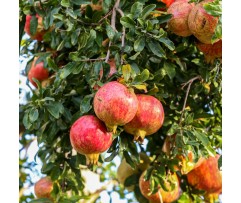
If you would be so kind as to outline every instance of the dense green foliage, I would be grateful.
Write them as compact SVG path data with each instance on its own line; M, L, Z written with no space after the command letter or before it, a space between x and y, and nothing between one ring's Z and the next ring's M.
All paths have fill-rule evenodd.
M50 176L54 183L54 189L52 194L58 203L76 202L89 196L83 192L84 184L79 165L85 165L85 156L78 154L73 155L69 137L69 131L71 126L80 116L88 114L94 115L93 104L93 98L96 92L95 85L101 86L109 81L117 80L134 89L135 93L140 93L152 95L162 102L165 113L164 125L158 132L145 138L145 144L133 142L133 136L124 132L123 127L119 126L112 145L107 152L101 155L99 159L99 165L90 168L96 172L97 168L101 173L101 180L116 180L116 173L111 169L116 165L112 161L116 156L125 157L128 163L134 168L140 160L138 152L143 151L149 155L152 161L147 174L152 180L152 192L157 189L157 185L162 183L163 177L168 170L174 171L174 166L178 161L176 156L181 154L186 156L187 150L192 150L196 157L196 162L200 156L212 155L222 148L222 131L221 127L222 117L222 87L221 60L216 60L211 65L205 62L203 53L197 49L194 36L184 38L168 32L165 25L171 16L162 11L154 10L158 7L166 7L163 3L147 0L131 1L121 0L117 10L113 10L116 0L103 0L103 11L93 11L89 5L84 10L79 8L83 4L89 4L90 1L76 0L63 0L27 1L21 0L19 4L20 8L20 55L29 59L24 74L27 74L34 56L38 56L40 61L44 62L52 77L52 83L44 88L37 79L38 89L28 84L32 91L25 104L20 104L20 126L25 128L20 140L23 147L28 147L28 135L33 134L37 139L39 147L37 155L43 163L41 173ZM49 30L41 42L27 38L23 38L25 19L25 15L35 15L36 13L43 18L44 29ZM188 186L185 175L178 173L183 181L181 185L183 193L178 202L203 202L201 193ZM134 193L138 201L143 203L148 201L140 194L138 183L139 173L131 177L126 181L127 185L136 185ZM30 180L24 168L32 168L25 160L20 160L20 190L23 186L22 183ZM162 148L165 138L176 134L172 141L174 145L169 154L163 153ZM107 60L114 57L118 72L108 78L110 67ZM214 11L209 14L220 16L220 5L218 0L206 10ZM120 185L115 185L112 190L120 193L121 198L126 199L124 187ZM37 18L32 18L30 30L34 34L38 25ZM30 202L25 195L20 197L20 202ZM29 196L32 202L49 202L42 200L34 200L34 196ZM99 79L99 73L102 66L104 71L103 77ZM163 13L156 18L152 13ZM105 44L101 43L106 39L110 39ZM220 37L220 29L215 34Z

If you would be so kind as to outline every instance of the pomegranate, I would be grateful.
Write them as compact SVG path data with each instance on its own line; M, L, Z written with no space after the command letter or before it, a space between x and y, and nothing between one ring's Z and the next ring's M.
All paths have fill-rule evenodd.
M35 57L33 61L30 69L28 73L28 78L31 83L36 87L37 87L37 84L33 81L33 77L34 78L41 82L42 81L43 81L49 77L49 73L48 68L47 70L44 66L44 62L39 62L41 63L36 64L36 62L38 58L39 57Z
M33 39L35 39L39 41L42 41L43 40L43 36L46 32L46 29L45 31L43 25L43 21L42 17L37 14L36 13L36 17L38 20L38 24L36 32L34 35L31 35L30 30L30 24L32 17L31 15L26 15L26 20L24 29L27 34Z
M123 159L122 159L121 163L118 168L117 171L117 178L120 183L124 185L125 179L132 175L139 172L139 171L143 171L147 169L150 163L150 159L149 158L145 153L141 152L140 155L140 164L138 164L136 169L132 169L130 165L126 162L125 158ZM134 186L130 186L126 188L128 191L132 191L134 190Z
M35 183L34 188L34 192L37 198L47 198L51 199L51 193L53 189L53 183L50 177L46 176L48 177L44 177L40 179L40 180Z
M199 190L204 190L208 192L209 193L214 193L218 191L221 191L222 185L222 175L218 168L218 159L220 155L216 155L215 157L209 157L209 158L202 161L202 163L197 166L187 174L187 179L189 184L195 188Z
M178 199L181 193L181 191L178 178L176 174L176 173L171 174L166 177L165 185L168 190L170 190L170 191L166 191L161 188L161 186L159 186L160 190L159 188L158 192L150 195L151 190L150 189L150 182L144 180L145 170L140 177L139 182L140 192L141 190L142 195L152 202L153 203L159 203L161 202L166 203L170 203ZM172 190L171 190L171 186L168 180L175 184L175 188Z
M216 27L218 23L218 17L214 17L206 12L204 8L203 7L205 3L208 3L214 1L212 0L205 0L195 5L191 11L188 18L188 25L190 30L195 37L201 42L207 44L211 44L211 40L213 35L215 32Z
M206 44L199 42L196 43L197 48L202 52L203 52L205 59L207 63L213 63L216 58L221 58L222 56L222 40L219 40L219 41L213 44Z
M157 2L162 2L167 5L165 6L168 7L176 0L157 0Z
M173 15L171 19L168 22L168 26L169 30L179 36L186 37L192 35L191 31L189 30L188 23L188 17L194 5L195 4L191 4L187 2L189 1L176 1L168 8L167 13Z
M110 146L112 142L112 133L108 132L107 131L106 127L103 122L99 120L96 116L90 115L84 115L74 122L75 123L71 126L70 133L70 139L72 147L79 153L85 155L86 157L86 164L89 165L97 164L98 162L99 154L107 150Z
M131 121L134 117L137 111L138 105L138 101L136 96L132 89L129 89L124 85L116 81L112 81L107 83L100 88L96 93L95 97L94 98L94 110L97 116L100 120L104 121L107 127L108 131L111 131L115 133L116 129L118 125L122 126Z
M137 94L138 105L138 109L136 114L134 118L128 123L124 126L124 130L128 133L134 135L134 140L136 141L143 142L145 136L150 135L158 131L161 127L164 121L164 110L162 105L160 101L154 97L149 95L139 94Z

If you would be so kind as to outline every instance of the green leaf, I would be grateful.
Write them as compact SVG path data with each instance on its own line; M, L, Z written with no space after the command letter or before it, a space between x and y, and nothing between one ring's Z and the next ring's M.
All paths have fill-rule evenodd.
M152 166L148 168L145 173L144 177L144 181L145 181L149 180L152 174L152 172L154 169L154 167Z
M51 162L47 164L43 164L41 171L41 172L45 174L46 173L52 170L55 166L55 164Z
M154 54L159 57L162 58L166 58L166 56L165 52L160 45L161 44L151 41L147 43L149 44L148 45L153 54Z
M164 65L164 69L171 80L175 77L176 73L175 67L177 67L173 64L168 62L165 62Z
M203 6L207 13L215 17L220 17L222 14L222 1L212 1L214 2L205 3L204 6Z
M141 74L136 76L134 79L133 84L137 84L142 83L149 79L149 77L150 73L148 69L144 69Z
M160 40L159 41L165 45L166 47L172 51L175 49L175 45L174 44L171 40L166 37L162 37L158 39Z
M29 113L29 121L32 123L38 119L39 114L38 109L31 109Z
M39 199L32 200L28 203L52 203L52 201L50 199L46 198L41 198Z
M155 4L151 4L147 6L146 6L141 13L140 17L143 19L147 19L146 18L156 7L156 5Z
M70 0L73 4L78 5L86 4L90 4L92 2L89 0Z
M61 0L61 5L64 7L70 7L70 3L69 0Z
M106 30L108 38L112 41L114 38L116 32L115 32L111 26L107 24L106 26Z
M131 75L132 69L130 64L125 64L127 65L123 65L122 68L122 73L125 81L128 82L128 80L129 80Z
M140 52L144 49L145 45L145 38L141 36L139 37L138 38L134 43L134 49L136 52Z
M67 8L69 9L65 9L67 10L65 11L67 15L68 15L74 19L77 19L77 16L74 12L72 8Z
M135 18L139 17L140 13L141 13L143 8L143 4L139 2L135 2L131 7L131 14L133 15L133 19L137 19Z
M124 182L124 186L127 187L138 184L139 180L139 174L135 174L137 173L133 174L127 177Z
M76 64L75 62L70 62L72 63L67 63L69 64L65 65L63 69L61 69L60 74L60 78L63 79L67 77L68 75L72 73L75 68Z
M93 94L89 94L91 95L87 95L81 100L80 105L80 112L83 114L87 113L88 112L89 112L92 107L92 105L91 101L93 98Z
M218 160L218 168L220 169L222 166L222 155L221 155Z
M105 162L109 162L113 160L118 153L118 151L113 151L109 157L105 158Z
M129 28L135 28L135 24L136 25L134 21L134 19L133 21L130 17L126 16L123 16L125 17L121 17L120 22L124 27Z
M37 20L36 16L32 16L31 20L30 21L30 33L31 35L35 35L35 34L37 30L38 22L38 18Z
M55 64L54 60L53 60L49 57L47 57L47 59L48 67L52 68L52 69L57 71L58 70L59 70L58 66Z
M127 163L131 166L132 169L135 169L136 168L135 164L127 151L124 151L123 154L125 158Z
M46 107L48 111L54 118L58 119L61 113L63 113L64 109L63 105L59 102L54 102L50 104L46 104Z

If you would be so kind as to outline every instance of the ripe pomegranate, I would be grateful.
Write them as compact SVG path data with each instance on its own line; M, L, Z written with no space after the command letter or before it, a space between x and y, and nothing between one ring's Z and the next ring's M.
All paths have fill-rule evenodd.
M138 105L138 109L136 114L134 118L124 126L124 130L128 133L134 135L134 140L141 142L143 142L145 136L150 135L158 131L161 127L164 121L164 110L162 105L160 101L154 97L149 95L139 94L137 94Z
M47 70L44 66L44 62L39 62L41 63L36 64L36 62L38 58L39 57L35 57L33 61L30 69L28 73L28 78L31 83L36 87L37 87L37 84L33 81L33 77L34 78L40 81L40 82L43 81L49 77L49 73L48 68Z
M84 115L74 122L75 123L71 126L70 133L70 139L72 147L79 153L85 155L86 157L86 164L89 165L97 164L98 162L99 154L107 150L110 146L112 142L112 133L108 132L107 131L106 127L103 122L99 120L96 116L90 115Z
M189 1L176 1L168 8L167 13L173 15L169 22L167 23L168 25L169 30L179 36L186 37L192 35L191 31L189 30L188 23L188 17L194 5L195 4L191 4L187 2Z
M140 164L138 164L136 169L132 169L130 165L126 162L125 158L123 159L122 160L117 170L117 178L120 183L124 185L125 179L132 175L139 172L139 171L143 171L142 172L147 169L150 163L150 159L149 158L145 153L141 152L140 155ZM129 191L133 191L134 190L134 186L135 185L127 187L128 192Z
M97 116L100 120L104 121L107 127L108 131L112 131L115 133L116 129L118 125L122 126L131 121L134 117L137 111L138 105L138 101L136 96L132 89L128 89L127 87L120 83L116 81L112 81L107 83L100 88L96 93L95 97L94 98L94 110Z
M195 5L191 11L188 18L188 25L190 30L195 37L201 42L207 44L211 44L211 39L215 31L216 27L218 23L218 17L214 17L206 12L204 8L203 7L205 3L208 3L214 1L212 0L205 0Z
M26 15L26 20L24 29L27 34L33 39L35 39L39 41L42 41L43 39L43 37L46 32L46 29L45 31L43 25L43 21L42 17L37 14L36 13L36 17L38 20L38 24L36 32L34 35L31 35L30 30L30 24L32 17L31 15Z
M150 195L151 190L150 189L150 182L144 180L145 170L140 177L139 182L140 192L141 190L142 195L152 202L153 203L159 203L161 202L166 203L170 203L176 200L180 197L181 191L178 178L176 174L176 173L171 174L166 177L165 185L167 189L168 189L171 191L166 191L161 188L161 186L159 186L160 190L159 188L158 192ZM166 180L170 180L170 181L175 184L175 188L172 190L171 190L171 186L169 182Z
M222 56L222 40L219 40L219 41L213 44L206 44L199 42L196 43L197 48L202 52L203 52L205 59L207 63L213 63L216 58L221 58Z
M215 157L208 157L210 158L204 160L199 166L197 166L187 174L187 179L189 184L195 188L199 190L204 190L208 192L209 193L214 193L218 191L222 188L222 175L218 168L218 159L220 155L216 155Z
M53 183L50 177L46 176L48 177L44 177L40 179L40 180L35 183L34 188L34 192L37 198L47 198L51 199L51 193L53 189Z
M168 7L176 0L157 0L157 2L162 2L166 4L166 7Z

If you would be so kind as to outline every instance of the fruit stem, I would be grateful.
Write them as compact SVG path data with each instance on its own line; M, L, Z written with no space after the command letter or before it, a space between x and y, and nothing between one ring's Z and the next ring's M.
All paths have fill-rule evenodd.
M139 143L143 143L144 139L146 135L146 131L142 130L138 129L140 130L137 130L134 136L134 141L138 141Z
M88 154L84 155L86 156L86 165L89 165L87 166L92 165L97 165L99 157L99 156L98 152L97 154Z
M106 124L107 130L109 132L113 132L115 134L117 129L117 125L110 125Z

